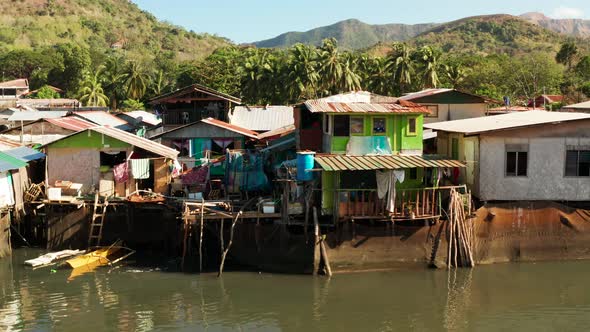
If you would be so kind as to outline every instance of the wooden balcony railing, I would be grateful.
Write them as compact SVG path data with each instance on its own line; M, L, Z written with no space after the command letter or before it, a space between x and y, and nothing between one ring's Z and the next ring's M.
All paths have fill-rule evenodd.
M338 194L338 217L348 219L367 219L379 217L397 219L427 219L440 217L443 209L441 200L448 195L448 191L452 188L465 192L465 186L449 186L447 187L429 188L409 189L397 190L393 212L387 211L387 204L386 199L379 199L375 189L343 189L337 190Z

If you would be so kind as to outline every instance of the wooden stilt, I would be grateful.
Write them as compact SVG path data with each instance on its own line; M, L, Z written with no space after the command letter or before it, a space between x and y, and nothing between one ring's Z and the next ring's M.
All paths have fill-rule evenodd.
M321 239L320 243L321 255L324 263L326 274L327 275L330 277L332 276L332 272L329 260L325 243L325 236Z
M316 207L313 207L314 229L314 247L313 268L313 275L317 275L318 274L320 259L320 255L321 255L319 246L320 244L320 237L319 233L320 233Z

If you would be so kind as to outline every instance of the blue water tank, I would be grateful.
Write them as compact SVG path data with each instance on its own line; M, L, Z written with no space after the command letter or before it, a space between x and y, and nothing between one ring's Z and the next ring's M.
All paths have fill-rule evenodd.
M315 152L305 151L297 152L297 181L309 181L313 180L313 172L309 171L314 168L314 158Z

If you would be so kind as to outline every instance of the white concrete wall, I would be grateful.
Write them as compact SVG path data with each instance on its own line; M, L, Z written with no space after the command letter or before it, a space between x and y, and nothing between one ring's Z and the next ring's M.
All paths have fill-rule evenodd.
M590 138L545 137L519 138L496 137L490 136L480 136L479 185L479 198L483 200L557 200L586 201L590 200L590 177L565 177L565 168L566 146L590 146ZM528 168L526 177L505 176L506 144L528 144Z
M481 117L486 115L487 105L482 103L476 104L438 104L438 117L432 117L424 116L424 123L431 123L442 122L452 120L456 120L468 118ZM435 105L433 104L427 104L430 105Z

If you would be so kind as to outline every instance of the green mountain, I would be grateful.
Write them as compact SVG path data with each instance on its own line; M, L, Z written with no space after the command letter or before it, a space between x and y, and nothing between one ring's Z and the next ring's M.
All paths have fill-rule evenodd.
M516 54L537 51L553 52L559 49L560 45L567 37L514 16L501 14L470 17L443 24L424 32L412 39L410 43L416 46L429 45L437 46L445 52L491 54L495 53Z
M153 15L143 10L128 0L6 0L0 3L0 52L15 49L26 49L50 46L64 42L73 42L95 49L123 48L129 56L148 57L161 51L173 52L178 60L201 58L209 54L216 48L231 44L227 39L207 34L198 34L170 24L158 21Z
M262 48L284 48L289 47L297 43L311 44L316 46L321 45L322 40L327 38L334 37L338 40L340 47L348 49L357 49L366 48L381 42L398 41L402 41L410 39L423 32L435 27L437 24L432 23L411 25L401 24L370 25L355 19L350 19L327 26L321 27L304 32L288 32L271 39L252 43L256 46Z

